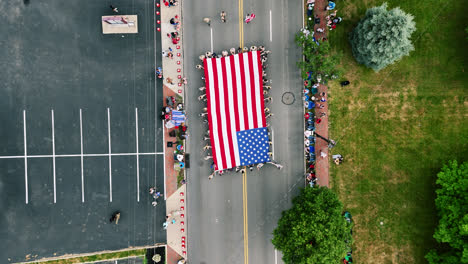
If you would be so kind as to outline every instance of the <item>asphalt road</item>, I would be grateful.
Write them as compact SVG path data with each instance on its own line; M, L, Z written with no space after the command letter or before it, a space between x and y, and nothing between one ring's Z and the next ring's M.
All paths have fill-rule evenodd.
M304 184L303 177L303 127L300 73L296 65L301 53L294 43L294 35L302 26L302 10L301 1L244 0L243 5L243 14L255 13L256 17L249 25L244 24L244 46L263 45L273 52L269 56L267 73L272 82L272 89L270 93L274 100L272 104L267 105L275 115L269 120L273 131L274 151L274 159L284 165L284 169L280 171L269 165L264 166L261 171L247 172L248 198L248 249L249 263L281 263L281 255L275 251L271 242L273 230L282 211L290 207L292 198L296 195ZM191 263L202 264L233 263L244 263L244 255L242 175L233 173L209 180L210 162L203 160L202 146L207 142L202 140L207 126L201 122L198 116L204 106L196 99L200 93L197 88L204 85L200 77L202 73L194 68L199 63L198 56L211 48L216 52L239 46L239 1L196 0L183 2L184 50L185 72L189 82L186 95L190 133L188 151L191 155L191 167L188 171L188 256ZM288 106L282 102L282 95L287 92L291 92L296 100ZM227 23L221 23L219 17L221 9L227 12ZM212 38L210 27L202 21L203 17L211 17Z

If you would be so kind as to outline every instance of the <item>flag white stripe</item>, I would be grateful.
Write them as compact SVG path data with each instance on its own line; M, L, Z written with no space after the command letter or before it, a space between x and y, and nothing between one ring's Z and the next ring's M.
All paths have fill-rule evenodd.
M260 76L259 70L257 65L258 57L258 53L256 52L252 52L253 63L254 77L254 81L255 83L254 88L256 103L256 111L257 115L256 117L258 125L259 128L263 126L262 117L264 110L262 107L261 103L262 97L260 93L261 93L259 85L259 80Z
M221 57L216 59L216 64L218 75L218 84L219 102L221 113L220 112L221 122L220 127L224 145L224 155L226 159L226 167L230 167L231 163L230 146L228 138L226 111L226 104L224 94L223 72L222 67L222 61ZM221 169L225 169L224 167Z
M232 148L234 149L234 155L235 166L239 166L240 164L240 159L237 138L235 119L234 99L233 99L235 95L233 89L233 81L231 72L231 68L230 59L226 59L225 61L226 63L226 67L228 91L229 109L228 109L230 117L230 125L231 131L230 131L232 139L233 144Z
M216 109L216 103L214 83L213 70L212 59L207 59L209 88L208 86L207 89L209 89L210 97L210 104L212 128L211 134L214 138L213 139L214 141L215 155L213 158L216 164L219 166L222 164L222 159L221 157L222 153L220 153L220 145L218 133L218 129Z
M242 85L241 74L240 75L241 68L239 62L239 56L237 53L235 56L234 54L235 70L236 76L235 76L237 91L238 110L239 120L240 125L239 130L241 131L245 130L244 118L243 105Z
M243 53L244 61L243 59L244 65L245 79L247 95L244 99L247 103L248 124L249 128L250 129L254 128L253 115L252 103L252 99L250 77L249 61L248 57L248 53Z

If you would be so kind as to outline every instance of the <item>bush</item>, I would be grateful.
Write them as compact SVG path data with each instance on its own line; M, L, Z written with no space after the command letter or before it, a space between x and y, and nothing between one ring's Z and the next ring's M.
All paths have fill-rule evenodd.
M275 247L283 253L283 262L296 264L307 263L322 264L339 263L346 254L347 250L347 242L351 244L351 224L347 223L342 215L343 207L336 194L324 186L316 188L306 188L302 190L300 195L294 198L292 208L286 211L283 211L278 223L278 227L273 232L274 237L272 242Z
M442 263L447 264L464 263L468 263L468 163L466 162L460 165L455 161L452 161L443 167L441 172L438 173L436 183L441 187L436 190L437 197L435 203L438 213L439 219L439 223L435 230L434 237L440 244L439 250L432 250L425 256L430 264Z
M413 16L402 11L399 7L387 11L387 4L385 3L380 6L368 9L365 16L358 24L354 30L350 33L350 41L352 48L352 52L357 62L365 65L377 71L409 54L414 48L410 40L411 34L416 30L415 23L413 20Z

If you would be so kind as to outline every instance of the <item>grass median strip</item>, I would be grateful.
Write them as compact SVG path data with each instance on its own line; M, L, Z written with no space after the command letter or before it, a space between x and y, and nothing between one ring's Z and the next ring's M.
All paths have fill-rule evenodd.
M146 249L140 249L136 250L124 251L116 252L99 254L86 256L63 259L53 260L41 262L32 262L39 264L64 264L81 263L101 261L118 259L132 257L140 257L145 259Z

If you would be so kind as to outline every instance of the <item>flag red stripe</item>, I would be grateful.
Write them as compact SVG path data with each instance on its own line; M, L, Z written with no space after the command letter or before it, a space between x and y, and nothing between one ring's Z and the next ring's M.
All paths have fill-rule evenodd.
M245 128L245 130L248 130L252 128L249 128L248 116L248 112L247 105L249 102L247 102L247 98L246 83L244 68L244 62L242 54L239 54L239 63L241 76L242 92L243 97L242 104L244 116L244 120L243 120Z
M260 102L262 111L264 111L265 107L263 91L263 71L260 54L260 51L257 51L257 63L259 75L259 85L258 89L260 90ZM266 122L265 113L262 113L262 127L266 127Z
M223 80L224 96L224 109L226 118L225 120L226 124L226 128L228 136L228 143L227 147L230 154L230 160L227 160L227 166L230 168L235 167L235 157L233 143L233 139L231 135L231 123L229 111L229 91L227 81L226 60L225 56L221 60L221 64Z
M229 57L231 64L231 73L233 89L233 93L234 109L238 109L239 108L239 104L237 94L237 87L236 76L235 63L234 56L229 56ZM240 131L240 127L239 112L237 111L235 111L235 119L236 131Z
M216 111L218 130L216 135L219 139L220 147L219 152L220 150L221 160L221 166L217 167L226 168L227 161L226 163L226 161L224 145L224 140L222 134L222 128L221 111L223 111L226 109L220 109L219 99L220 101L219 90L218 79L217 62L214 58L210 60L212 60L213 70L213 81L215 93ZM218 162L219 164L219 159Z
M251 93L252 108L253 118L253 123L254 127L252 128L259 128L258 123L259 123L257 119L257 103L258 98L256 98L255 89L255 77L253 65L253 61L252 52L248 52L248 63L250 75L250 86L251 88L249 92Z
M210 95L211 97L209 86L210 88L210 83L208 71L207 59L205 59L204 62L205 82L205 88L207 100L208 101L207 108L209 125L210 135L210 140L212 148L212 153L213 159L216 165L216 150L215 146L214 139L216 135L212 134L214 133L213 128L213 122L211 114L212 111L210 102L211 98Z

